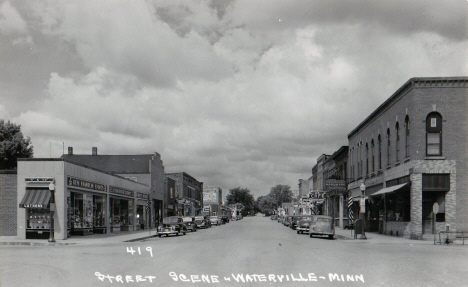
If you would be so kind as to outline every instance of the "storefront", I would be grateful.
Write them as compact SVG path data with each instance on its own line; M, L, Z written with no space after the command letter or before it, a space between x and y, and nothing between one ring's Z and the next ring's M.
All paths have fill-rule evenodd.
M116 176L94 169L68 162L62 159L26 159L18 161L17 197L19 204L17 212L17 234L19 238L33 238L42 239L49 238L50 234L52 214L54 221L53 231L56 239L65 239L70 236L80 236L101 233L136 230L136 226L140 223L135 215L139 205L144 205L149 197L149 189L147 185ZM48 189L53 182L54 190Z

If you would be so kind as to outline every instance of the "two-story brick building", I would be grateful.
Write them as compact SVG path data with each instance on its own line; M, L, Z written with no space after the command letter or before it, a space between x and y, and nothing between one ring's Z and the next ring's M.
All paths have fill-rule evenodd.
M431 234L449 225L451 230L468 230L468 169L468 77L453 77L451 78L413 78L409 80L353 130L348 134L349 150L348 170L351 181L348 186L351 197L358 199L361 195L360 185L364 182L366 199L366 230L380 232L386 234L416 238L422 238L424 234ZM439 207L435 226L432 225L433 207L436 202Z
M178 172L176 173L166 173L165 176L170 178L175 181L175 189L176 205L175 210L177 215L188 216L194 216L202 214L203 201L203 182L200 182L190 175L184 172Z

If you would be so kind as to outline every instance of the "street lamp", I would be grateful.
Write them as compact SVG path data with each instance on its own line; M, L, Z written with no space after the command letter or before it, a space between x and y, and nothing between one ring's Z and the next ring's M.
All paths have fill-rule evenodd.
M53 182L52 181L49 185L49 189L51 193L50 206L50 219L50 233L48 242L53 243L55 243L56 242L54 236L54 219L55 203L54 196L55 186Z
M366 187L363 181L360 186L360 191L361 189L362 195L360 205L360 211L362 223L362 231L360 237L360 239L367 239L366 235L365 234L365 191Z

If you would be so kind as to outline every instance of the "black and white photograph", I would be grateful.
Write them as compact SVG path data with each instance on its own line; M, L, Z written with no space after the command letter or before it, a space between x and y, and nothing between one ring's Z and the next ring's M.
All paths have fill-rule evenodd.
M468 266L468 0L399 0L84 0L0 0L0 287L27 286L288 286L466 286Z

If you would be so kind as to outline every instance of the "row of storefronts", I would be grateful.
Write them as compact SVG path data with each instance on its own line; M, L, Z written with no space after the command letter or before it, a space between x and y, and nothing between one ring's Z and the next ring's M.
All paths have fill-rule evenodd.
M311 192L325 192L324 214L336 217L335 225L343 227L352 226L356 219L364 217L366 231L418 239L442 230L459 231L468 231L468 212L464 203L468 201L468 158L467 147L468 122L463 120L468 112L468 77L455 77L453 78L413 78L407 82L348 134L348 146L344 146L331 155L321 155L317 160L308 183Z
M52 219L54 223L55 238L64 239L72 235L89 235L97 233L101 233L136 230L140 228L143 221L149 214L146 210L149 201L148 186L125 178L109 174L83 166L68 162L62 159L30 159L18 161L18 167L17 180L18 184L17 195L19 206L17 213L17 236L21 238L49 238Z

